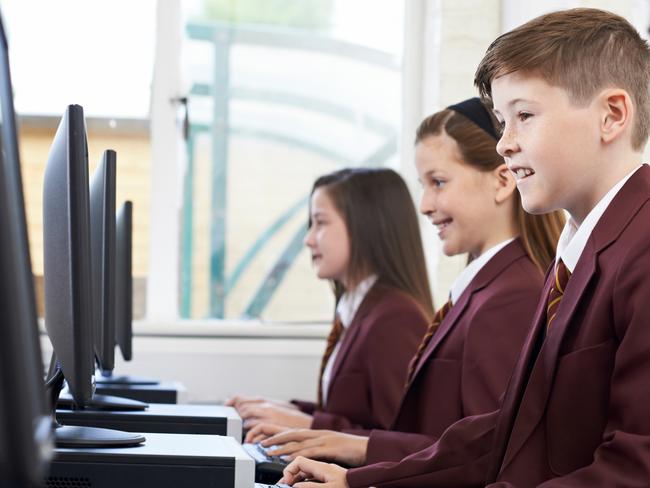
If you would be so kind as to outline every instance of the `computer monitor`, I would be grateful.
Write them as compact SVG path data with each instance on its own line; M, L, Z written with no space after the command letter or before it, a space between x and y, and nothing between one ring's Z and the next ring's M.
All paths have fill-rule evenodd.
M103 375L110 375L114 368L116 293L116 220L115 216L116 198L116 153L112 150L105 150L90 182L90 219L91 241L92 283L94 322L94 345L99 369Z
M52 384L52 402L55 406L61 384L52 380L64 376L76 408L82 409L93 404L95 359L93 337L94 322L93 308L90 225L88 167L88 156L83 108L78 105L69 105L56 131L45 170L43 197L45 324L57 359L56 366L48 382ZM55 434L58 445L127 445L144 441L144 437L116 431L105 431L101 429L75 428L57 428Z
M133 304L132 267L132 236L133 206L131 201L126 201L119 210L116 217L116 258L115 329L114 345L117 344L125 361L129 361L133 358L132 343L132 316ZM101 377L97 378L97 383L104 385L156 385L160 382L154 379L127 375L119 375L109 374L104 370Z
M132 269L132 231L133 205L131 201L126 201L119 210L116 217L117 239L117 254L116 258L117 268L117 284L115 334L116 342L120 349L124 361L131 361L133 356L132 343L132 315L133 292Z
M0 230L0 376L0 487L18 487L35 485L42 481L47 465L52 453L51 422L47 412L42 372L43 367L39 341L34 292L23 197L19 155L7 45L2 19L0 14Z

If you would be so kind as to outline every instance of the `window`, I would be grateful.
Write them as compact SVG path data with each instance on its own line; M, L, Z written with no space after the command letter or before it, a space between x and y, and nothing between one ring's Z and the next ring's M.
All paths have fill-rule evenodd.
M395 166L397 161L401 108L401 61L403 26L403 2L357 0L239 0L227 1L208 0L182 3L185 18L183 56L183 70L188 96L187 149L181 231L181 286L180 316L227 318L252 317L270 321L329 320L334 309L328 284L315 278L302 240L306 231L308 194L316 177L346 166Z

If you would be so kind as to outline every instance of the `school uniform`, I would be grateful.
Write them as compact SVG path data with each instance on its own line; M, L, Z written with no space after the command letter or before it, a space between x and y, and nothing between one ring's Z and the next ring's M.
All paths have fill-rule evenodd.
M454 422L464 417L492 411L497 408L522 346L539 299L544 276L527 255L520 239L510 239L492 248L470 263L451 288L452 306L423 352L389 430L372 430L369 435L366 464L389 460L398 460L431 444Z
M464 418L446 430L437 443L396 463L382 463L348 471L347 478L351 488L362 486L440 486L473 487L488 485L492 488L563 487L626 487L650 485L650 387L650 178L650 168L644 165L616 185L590 213L568 245L565 238L560 241L559 255L571 273L549 328L547 313L548 299L541 300L500 409L492 413ZM550 268L543 291L545 298L556 287L555 269ZM577 246L567 251L576 238Z
M334 430L388 428L394 417L402 396L409 361L413 356L428 325L428 320L421 307L412 297L401 291L378 282L374 282L351 313L337 307L338 314L345 326L345 331L334 352L330 357L323 376L323 406L319 408L317 404L311 402L293 401L302 411L313 415L311 429L329 429ZM354 305L355 299L343 297L340 302ZM350 322L345 322L346 314Z

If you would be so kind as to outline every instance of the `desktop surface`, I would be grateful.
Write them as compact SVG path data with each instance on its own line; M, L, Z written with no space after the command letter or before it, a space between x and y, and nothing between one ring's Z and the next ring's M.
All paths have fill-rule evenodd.
M68 486L71 479L75 479L76 485L97 488L146 488L151 487L162 488L184 486L208 486L218 488L251 488L254 483L254 462L234 439L223 436L145 433L146 440L143 445L128 448L88 449L57 448L45 487L56 488Z

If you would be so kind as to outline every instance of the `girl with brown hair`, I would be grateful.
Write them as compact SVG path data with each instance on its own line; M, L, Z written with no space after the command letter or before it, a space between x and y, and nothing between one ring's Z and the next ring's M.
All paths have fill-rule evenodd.
M257 398L236 397L227 402L237 408L248 429L262 422L289 428L308 427L316 429L388 429L396 413L409 363L431 318L433 308L416 211L406 185L397 173L389 169L343 169L321 177L315 183L311 192L309 227L305 242L311 253L313 263L319 278L332 280L337 302L335 319L322 360L318 385L318 402L295 401L286 403Z
M415 163L423 191L419 209L437 229L446 255L469 253L469 264L452 286L448 302L438 311L411 364L400 408L389 429L369 432L341 433L303 430L284 432L265 440L262 445L282 445L268 454L326 459L354 466L400 459L432 443L453 423L465 417L495 410L509 378L533 317L543 283L544 272L551 262L564 221L562 212L536 216L524 213L513 176L496 150L497 136L494 120L478 98L474 98L452 106L425 119L417 129ZM280 429L260 427L253 433L258 440ZM332 476L339 480L342 468L332 467Z

